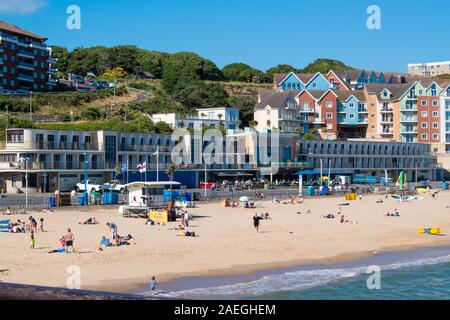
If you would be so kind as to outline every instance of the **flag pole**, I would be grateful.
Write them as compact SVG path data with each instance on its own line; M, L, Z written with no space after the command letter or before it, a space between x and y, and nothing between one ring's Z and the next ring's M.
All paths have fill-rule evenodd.
M158 148L156 156L157 164L157 182L159 182L159 148Z

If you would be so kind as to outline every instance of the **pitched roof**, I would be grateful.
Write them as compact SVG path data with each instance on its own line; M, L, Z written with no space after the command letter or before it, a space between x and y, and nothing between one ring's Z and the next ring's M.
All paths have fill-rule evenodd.
M262 90L260 90L261 102L257 103L255 107L255 109L262 109L269 105L273 108L277 109L282 107L288 98L294 98L293 93L290 91L279 91L271 90L271 93L266 90L263 90L267 92L262 92Z
M29 37L33 38L39 41L45 41L48 39L46 38L38 35L27 31L20 28L14 25L12 25L2 21L0 21L0 30L17 35Z
M298 73L293 73L296 77L300 79L300 81L306 84L317 74L315 73L310 73L306 74ZM291 73L277 73L275 74L274 75L274 82L278 85Z
M354 96L357 100L361 101L365 101L366 99L365 94L363 91L359 90L355 90L353 91L334 91L337 95L339 100L342 101L346 101L352 96Z
M388 84L366 84L366 89L369 94L374 94L379 95L386 89L390 91L392 95L390 98L385 100L389 101L394 101L399 99L412 85L412 83L396 84L390 84L386 83Z
M309 94L311 96L316 100L320 99L323 95L324 93L328 91L329 90L305 90L307 89L300 91L296 96L296 97L302 94L302 93Z

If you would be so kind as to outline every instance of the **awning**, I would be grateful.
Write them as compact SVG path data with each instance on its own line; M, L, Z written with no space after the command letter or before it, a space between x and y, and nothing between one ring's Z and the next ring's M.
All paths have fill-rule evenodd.
M125 187L142 188L162 188L166 186L182 185L181 184L181 183L173 181L162 181L160 182L152 181L150 182L133 182L125 185Z
M314 169L316 170L305 170L297 172L295 175L320 175L320 170L318 169ZM353 174L353 170L345 169L331 169L331 174ZM322 174L325 175L327 175L329 171L328 168L323 168Z
M253 176L253 174L247 173L246 172L240 173L242 172L234 173L221 172L216 175L219 177L246 177Z

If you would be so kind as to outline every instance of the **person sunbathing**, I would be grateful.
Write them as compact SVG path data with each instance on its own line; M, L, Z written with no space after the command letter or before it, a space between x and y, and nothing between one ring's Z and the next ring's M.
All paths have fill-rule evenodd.
M323 218L328 219L333 219L336 217L334 215L330 213L331 214L329 214L325 216L323 216Z
M345 216L343 215L342 214L340 223L341 223L357 224L359 222L345 219Z
M380 204L384 202L381 198L376 202L376 204Z
M194 233L196 232L191 232L182 230L181 229L177 236L180 237L197 237L199 236Z
M93 218L89 218L85 221L83 222L79 222L79 224L86 225L96 225L100 223L96 221L95 217Z

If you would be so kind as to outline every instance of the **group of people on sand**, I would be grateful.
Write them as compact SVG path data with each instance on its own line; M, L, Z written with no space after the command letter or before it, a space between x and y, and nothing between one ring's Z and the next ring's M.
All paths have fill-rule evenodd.
M66 234L60 237L60 248L54 250L48 252L50 253L64 253L75 252L74 244L75 238L71 228L68 228Z
M4 212L3 211L3 215L23 215L27 214L26 210L25 208L21 208L17 211L8 206Z
M32 216L30 216L28 220L29 220L28 223L19 219L15 222L10 222L9 227L9 233L24 233L28 232L35 233L39 231L41 232L45 232L44 229L44 218L40 218L39 228L36 219Z
M400 213L399 213L398 209L395 209L393 213L389 212L386 213L385 216L392 217L400 217Z
M342 209L340 205L337 214L337 216L340 216L340 223L342 224L346 223L353 224L358 224L358 222L354 220L349 220L346 216L342 214ZM328 214L323 216L323 218L328 219L335 219L336 217L334 214L330 213Z

